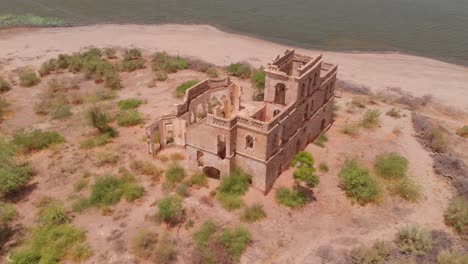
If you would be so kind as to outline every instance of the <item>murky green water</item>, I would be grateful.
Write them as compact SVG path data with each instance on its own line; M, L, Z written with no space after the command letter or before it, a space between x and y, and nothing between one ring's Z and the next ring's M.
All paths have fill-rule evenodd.
M1 16L6 14L23 15L29 14L43 18L32 19L33 24L41 24L41 20L46 21L58 21L73 25L103 23L137 23L146 24L169 23L186 23L211 24L225 30L238 32L298 46L328 50L363 51L399 51L436 58L468 65L468 0L287 0L230 0L54 0L0 0L0 25L2 25ZM10 24L28 24L28 19L20 19Z

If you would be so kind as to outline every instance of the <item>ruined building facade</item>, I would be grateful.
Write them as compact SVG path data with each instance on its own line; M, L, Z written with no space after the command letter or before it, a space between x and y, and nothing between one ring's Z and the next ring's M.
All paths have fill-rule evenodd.
M236 166L253 175L252 185L265 192L268 192L281 172L287 168L296 154L319 136L332 122L332 112L337 71L337 66L322 61L322 56L312 57L300 55L291 50L280 56L267 66L264 95L264 101L261 107L252 107L241 103L242 88L228 78L220 79L207 79L195 85L187 90L183 103L175 106L175 112L158 117L155 122L146 127L148 139L148 151L153 154L164 148L171 146L180 146L185 147L190 165L199 169L209 176L214 177L227 176Z

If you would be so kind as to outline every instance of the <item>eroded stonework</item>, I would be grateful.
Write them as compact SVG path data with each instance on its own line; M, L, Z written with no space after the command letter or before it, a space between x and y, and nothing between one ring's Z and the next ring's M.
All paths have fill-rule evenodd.
M241 103L242 88L228 78L221 79L207 79L195 85L187 90L183 104L176 105L174 112L157 118L155 122L146 127L149 153L154 154L160 150L172 146L182 146L186 148L190 165L201 170L209 176L217 178L229 175L233 168L238 167L252 175L252 185L267 193L279 175L287 168L297 152L303 149L332 124L332 111L337 71L337 66L322 61L322 56L312 57L295 54L294 50L287 50L284 55L278 57L264 69L266 73L264 103L261 107L254 107Z

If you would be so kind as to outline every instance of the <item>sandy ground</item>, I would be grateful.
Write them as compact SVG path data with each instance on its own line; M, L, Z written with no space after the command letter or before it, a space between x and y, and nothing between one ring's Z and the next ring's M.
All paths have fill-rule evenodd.
M149 51L164 50L174 54L197 57L212 63L220 65L226 65L232 62L247 61L255 66L265 65L278 54L290 47L254 38L220 31L210 26L202 25L163 25L159 26L127 25L99 25L83 27L31 29L14 29L0 30L0 67L13 68L27 64L39 64L46 58L54 56L62 52L74 52L88 46L117 46L126 47L135 46ZM339 79L359 85L364 85L376 90L391 87L399 87L417 96L431 94L443 103L468 110L468 68L421 57L399 54L378 54L323 52L324 58L328 61L339 64ZM320 51L297 49L308 55L318 55Z

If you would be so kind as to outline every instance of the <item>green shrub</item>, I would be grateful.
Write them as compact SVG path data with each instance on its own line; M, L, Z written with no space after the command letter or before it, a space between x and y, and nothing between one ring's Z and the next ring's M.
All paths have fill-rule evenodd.
M361 125L366 128L374 128L380 125L380 117L381 113L377 109L367 110L363 117L361 121Z
M294 179L299 182L304 182L310 187L316 187L319 183L319 177L315 174L316 170L314 167L315 162L311 154L305 151L301 151L296 155L291 164L291 166L297 168L293 174Z
M137 256L144 259L148 259L154 256L154 251L157 243L158 237L158 235L145 229L142 229L136 234L132 240L131 247L133 253Z
M159 201L158 205L159 211L159 216L161 220L170 225L174 226L178 224L183 222L185 218L185 212L183 207L182 200L174 196L167 196Z
M152 70L158 72L156 71L160 71L168 73L174 73L178 71L179 70L187 69L189 68L189 64L187 60L183 58L176 56L178 57L173 57L164 52L158 52L153 56L152 65Z
M350 262L352 264L385 264L388 259L390 255L390 251L385 242L381 241L376 241L370 248L364 247L359 247L351 251Z
M135 49L129 49L124 52L124 54L121 67L124 71L130 72L134 71L138 69L141 69L145 67L144 65L145 61L142 57L142 53L139 49L133 48Z
M425 136L426 140L427 138L429 148L435 152L442 153L446 151L447 150L448 142L446 137L444 133L440 128L436 126L432 126L428 131Z
M179 183L186 177L186 173L185 169L178 164L176 163L174 163L167 169L166 174L166 180L171 183L174 184Z
M352 201L362 205L373 202L376 202L379 194L379 190L375 182L371 177L369 170L363 166L355 159L351 159L346 161L342 169L339 174L340 180L340 187L345 191L346 195L352 199Z
M446 225L453 227L464 239L468 239L468 201L464 198L457 198L450 202L448 207L445 212L444 217Z
M399 109L393 108L391 109L385 113L387 114L385 115L395 118L400 118L402 117L401 112Z
M23 68L19 73L19 81L21 86L26 87L31 87L36 85L40 83L40 78L39 78L34 70L30 68Z
M420 229L418 226L414 225L415 226L407 226L400 228L396 236L395 242L400 251L405 254L418 256L423 255L429 252L432 248L432 244L433 244L431 235L428 231Z
M204 174L200 172L193 174L189 181L190 185L194 185L202 187L207 187L208 185L208 177Z
M168 79L168 74L164 71L157 71L155 74L156 79L159 81L164 81Z
M122 110L118 113L117 118L117 122L119 126L128 127L137 125L142 124L144 120L142 115L138 110L134 109L129 109L131 110Z
M259 70L254 72L251 77L251 81L252 85L256 90L260 92L264 90L265 88L265 84L266 74L262 66Z
M245 204L241 196L237 195L221 193L216 196L221 206L225 209L229 211L233 211L238 209L245 205Z
M53 200L49 202L41 207L39 213L38 222L43 225L51 225L56 226L69 223L71 219L65 211L65 210L62 203L58 201Z
M45 149L51 146L51 145L64 143L65 141L64 137L59 134L58 132L54 131L43 131L39 129L33 129L31 130L21 130L15 133L12 138L12 143L18 147L24 152L28 153L33 151L37 151Z
M357 124L347 123L346 123L341 130L341 132L350 136L355 137L359 135L359 126Z
M321 172L325 172L325 173L329 171L329 168L327 164L328 163L322 162L319 164L319 169Z
M405 177L398 182L395 187L394 192L396 194L405 200L412 202L416 202L420 198L422 190L422 186L413 180L407 177Z
M303 191L297 188L289 189L285 187L280 187L276 192L275 198L278 203L294 209L302 207L306 205L310 200L306 193Z
M137 108L143 103L141 100L137 99L126 99L118 102L118 105L121 110L125 110Z
M215 224L212 220L208 220L204 222L200 228L201 229L194 234L196 244L199 248L208 246L208 242L211 236L216 232L217 228Z
M0 93L2 93L10 90L11 88L10 84L7 81L0 77Z
M459 128L458 130L457 128L456 134L461 137L466 138L468 138L468 127L467 125L463 125L465 126ZM1 89L1 80L0 82L0 91Z
M101 166L108 165L117 164L117 163L119 159L119 155L111 152L106 151L102 151L97 154L97 166Z
M76 262L82 262L86 260L91 257L93 253L90 247L87 243L83 242L75 244L71 247L69 255L70 255L70 259Z
M262 205L256 203L249 207L246 207L242 216L241 219L246 222L250 222L248 223L259 221L267 217L267 215L265 211L264 210Z
M468 254L450 250L443 250L438 254L437 259L437 264L464 264L468 263Z
M174 241L170 238L168 234L164 234L161 239L161 240L155 249L155 258L154 256L155 263L164 264L166 264L175 263L175 262L177 258L177 252Z
M52 72L53 72L59 69L59 67L57 59L53 58L49 60L48 60L43 63L42 64L39 70L39 73L41 77L48 75Z
M231 75L242 78L249 78L251 75L252 71L250 66L246 63L233 63L228 66L227 70Z
M328 143L328 139L326 135L322 134L321 134L314 143L316 145L323 148L323 146L324 148L327 141Z
M84 197L80 197L73 201L72 206L72 211L79 213L82 212L91 206L90 201L90 199Z
M0 139L0 197L6 194L12 193L17 191L21 189L29 180L32 174L32 171L28 162L20 162L16 157L16 150L15 146L11 143L1 138Z
M109 59L113 59L117 58L116 54L116 50L113 48L104 48L103 52L105 56Z
M117 131L108 125L109 121L109 117L107 113L101 108L97 106L94 106L89 109L87 114L90 121L91 125L97 129L100 133L110 135L108 136L113 137L117 136Z
M226 249L229 256L234 262L238 262L244 252L251 241L251 235L248 229L240 226L232 230L227 228L221 234L220 239L221 243Z
M252 177L248 174L237 168L232 171L230 176L222 178L219 187L218 187L216 196L221 203L222 207L230 211L237 209L243 206L244 203L241 197L243 195L249 190L250 182Z
M115 69L113 70L109 70L104 73L105 87L109 88L112 90L118 90L122 88L123 87L121 81L120 77L116 70Z
M386 153L378 155L375 160L375 169L378 174L383 177L387 179L403 178L407 174L409 162L406 158L402 156L397 153Z
M103 176L97 179L95 183L92 187L92 193L90 199L90 204L94 206L106 206L115 204L119 202L122 196L126 196L125 197L127 201L132 201L139 198L144 195L144 190L142 186L138 183L134 176L127 172L123 172L120 178L118 178L109 174Z
M199 83L199 80L188 80L190 81L186 81L180 85L176 88L176 96L177 98L181 98L184 97L187 90L196 84Z
M107 133L103 133L91 138L85 140L80 143L81 148L86 149L91 149L98 146L103 146L110 142L112 137Z
M216 68L212 67L209 67L206 71L206 75L207 73L208 77L212 78L216 78L220 75L219 74Z
M53 110L51 114L53 119L63 119L71 116L72 115L71 108L69 105L61 105L59 106Z
M135 172L139 174L141 174L154 177L155 179L162 175L163 171L162 169L154 165L150 162L145 162L134 160L130 163L130 168Z
M10 223L12 222L15 217L16 217L17 213L13 205L14 204L6 203L0 201L0 233L4 232L4 230L8 228Z

